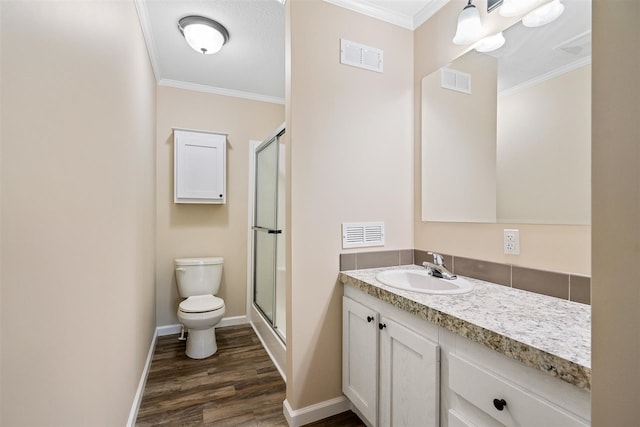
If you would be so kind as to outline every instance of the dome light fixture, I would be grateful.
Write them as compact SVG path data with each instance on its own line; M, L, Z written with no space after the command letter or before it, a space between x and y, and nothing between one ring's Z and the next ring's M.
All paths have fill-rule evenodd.
M522 24L527 27L536 27L548 24L558 18L563 13L565 6L558 0L554 0L534 10L525 16L522 21Z
M229 34L225 27L219 23L211 19L205 17L192 15L181 18L178 22L178 28L191 48L200 53L205 54L213 54L219 51L229 38Z
M466 45L476 41L482 36L482 25L479 11L477 10L476 6L471 3L471 0L468 0L468 3L459 15L458 20L456 33L453 39L453 43L457 45Z

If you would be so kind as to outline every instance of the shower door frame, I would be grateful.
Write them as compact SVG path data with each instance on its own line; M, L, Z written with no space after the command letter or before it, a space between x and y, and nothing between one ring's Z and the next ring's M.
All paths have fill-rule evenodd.
M286 360L286 339L281 330L273 329L276 321L276 313L274 310L273 323L254 302L254 274L255 254L253 225L255 220L256 184L257 175L256 154L261 146L276 138L279 151L283 149L281 140L282 134L286 131L284 122L271 136L263 141L250 141L249 166L249 182L248 237L247 282L247 317L276 365L282 377L286 380L285 372ZM285 310L286 317L286 304L277 309ZM274 294L278 283L274 281ZM277 275L277 265L273 272Z
M283 130L266 140L255 149L254 178L254 187L253 220L252 224L253 236L253 304L271 326L281 340L286 343L286 339L278 329L276 319L278 307L277 300L277 287L278 283L277 279L278 269L277 263L278 245L278 235L282 233L282 229L278 228L278 199L279 195L278 182L280 147L279 137L284 133L284 128ZM274 196L275 200L273 208L273 218L274 222L273 227L266 227L257 225L258 221L258 192L259 188L258 181L258 155L273 144L275 144L275 177ZM273 286L271 298L271 316L266 312L267 308L260 305L256 298L258 287L258 274L256 266L256 261L258 258L258 245L256 244L259 235L265 233L273 238L272 252L273 260L273 267L272 282Z

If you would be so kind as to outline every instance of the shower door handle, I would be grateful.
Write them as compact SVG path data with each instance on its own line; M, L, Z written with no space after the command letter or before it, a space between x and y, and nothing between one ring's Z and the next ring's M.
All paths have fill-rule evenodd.
M252 229L254 230L266 232L269 234L281 234L282 232L282 230L278 229L271 229L263 227L255 226L253 226Z

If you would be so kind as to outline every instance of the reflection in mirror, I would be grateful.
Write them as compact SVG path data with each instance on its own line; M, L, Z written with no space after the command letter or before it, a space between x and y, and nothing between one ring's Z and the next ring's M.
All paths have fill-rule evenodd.
M552 224L590 224L590 159L591 5L589 1L566 1L565 12L558 20L539 28L526 28L519 22L504 32L506 43L499 49L485 54L472 50L445 67L422 80L422 220L428 221L498 222Z

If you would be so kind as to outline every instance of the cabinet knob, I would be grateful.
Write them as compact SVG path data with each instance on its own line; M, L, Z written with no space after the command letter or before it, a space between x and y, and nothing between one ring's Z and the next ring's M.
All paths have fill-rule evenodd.
M219 197L222 198L223 196L223 194L220 194Z
M374 320L374 317L372 316L367 316L367 320L369 324L370 323Z
M493 404L494 406L498 411L502 411L507 404L505 400L503 399L493 399Z
M379 323L379 329L381 330L385 328L386 328L387 325L383 323Z

